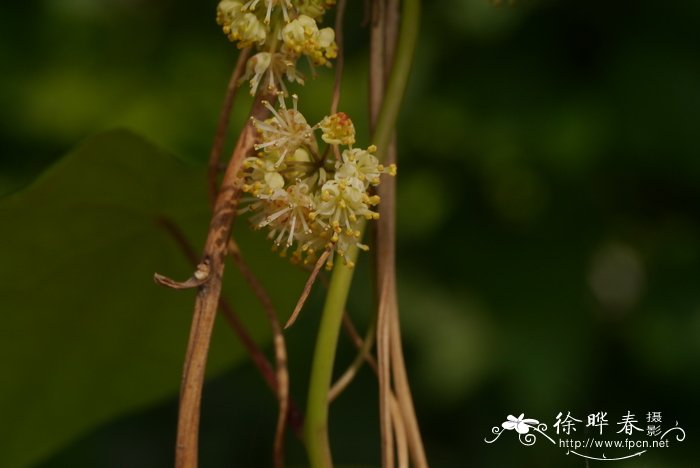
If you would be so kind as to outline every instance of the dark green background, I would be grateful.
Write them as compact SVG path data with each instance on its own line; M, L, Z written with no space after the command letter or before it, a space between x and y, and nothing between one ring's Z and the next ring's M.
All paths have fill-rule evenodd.
M424 3L423 28L399 130L398 223L399 289L408 366L429 457L435 467L586 466L585 462L541 439L533 448L522 447L509 432L491 446L483 442L508 414L524 414L552 425L559 410L582 419L589 413L607 410L612 428L629 409L642 421L648 411L663 411L665 428L679 421L688 438L628 462L606 462L619 467L696 467L700 348L700 3L692 1L532 1L497 9L484 0L443 0ZM152 0L46 0L7 3L0 19L0 142L0 193L18 192L4 202L0 254L4 298L0 297L4 368L0 401L3 434L20 434L0 441L8 466L77 467L160 467L172 464L179 366L184 352L192 294L159 290L149 282L152 271L185 278L189 269L163 232L153 229L151 217L165 213L181 220L197 250L203 244L207 215L202 164L208 153L224 90L237 53L214 24L215 2ZM273 399L226 329L215 336L215 365L203 397L202 467L259 467L268 464L276 407ZM331 410L331 436L339 466L376 466L378 447L375 378L366 368ZM360 2L349 2L347 68L340 107L353 117L363 145L368 144L365 118L367 42ZM286 317L304 281L241 223L237 226L249 259L272 290L281 316ZM322 294L315 290L299 322L288 333L294 399L302 405ZM321 69L319 78L296 90L309 121L319 120L328 106L333 72ZM371 295L367 257L359 265L349 308L360 325L366 324ZM73 209L81 180L102 206L125 206L112 214ZM238 307L263 344L269 339L250 297ZM95 289L89 301L76 302L75 288L89 267ZM289 466L305 464L302 446L289 437ZM24 192L22 188L78 144L84 145ZM228 294L234 304L243 287L239 276L230 273ZM251 100L242 97L237 104L234 130L239 129ZM339 370L353 358L351 344L341 339ZM156 146L121 131L84 142L88 137L113 128L127 128ZM118 161L123 154L126 170L105 170L101 161ZM69 401L75 422L56 418ZM104 233L126 232L112 237L126 242L103 243ZM138 271L119 259L142 258ZM73 236L61 226L81 226ZM19 302L17 290L35 298ZM152 245L168 244L154 255Z

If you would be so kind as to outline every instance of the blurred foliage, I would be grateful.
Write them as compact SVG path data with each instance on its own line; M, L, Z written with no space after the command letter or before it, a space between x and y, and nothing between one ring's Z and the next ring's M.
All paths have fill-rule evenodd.
M700 348L700 143L696 128L700 119L699 2L522 1L513 7L494 7L486 0L441 0L424 4L423 33L400 127L399 212L399 283L408 363L430 459L435 467L584 466L584 462L541 444L526 449L510 439L491 446L482 441L509 414L525 413L551 425L559 410L578 415L607 410L613 420L628 412L664 411L667 426L676 420L688 430L698 416ZM188 270L174 246L157 236L148 216L111 211L68 211L72 183L52 192L36 192L44 179L18 197L36 197L23 215L3 209L3 281L8 289L36 287L30 305L51 301L51 310L7 307L5 292L0 307L10 326L2 340L16 348L0 405L26 417L25 431L37 430L35 445L0 439L3 451L36 460L70 439L74 442L41 466L168 466L172 451L179 361L184 351L190 296L154 288L148 278L154 270L185 276ZM0 46L6 69L1 77L0 192L17 190L84 137L115 126L129 127L192 165L206 159L221 99L236 53L213 23L215 2L177 2L170 0L43 0L6 4ZM248 364L240 364L206 388L203 424L203 466L264 466L274 424L274 402ZM377 461L376 388L366 368L331 410L332 438L339 462L372 465ZM197 247L203 242L207 213L201 169L152 172L148 183L169 188L150 211L192 209L186 230ZM360 3L349 11L347 71L341 108L353 116L362 136L366 134L366 35ZM81 403L70 391L93 391L146 371L157 387L131 378L130 399L116 392L102 394L103 407L85 395L85 411L50 441L32 406L54 411L64 402ZM302 403L322 291L315 291L300 321L289 332L293 396ZM299 288L281 280L276 271L286 266L240 224L238 232L249 239L248 256L278 299L282 316ZM643 455L644 467L692 467L699 454L690 430L687 441ZM127 329L169 352L167 366L148 354L115 364L125 350L111 345ZM327 109L332 74L320 69L319 78L297 92L311 122ZM105 274L105 282L90 274L97 296L82 308L89 321L70 307L76 289L58 287L85 270ZM372 286L365 259L359 268L349 309L362 325L368 320ZM138 176L118 178L102 177L117 208L137 190ZM68 236L77 219L106 241L92 256L65 246L92 245L87 234ZM216 337L218 369L238 355L235 340L226 331ZM59 283L39 283L36 269L49 268L62 258ZM81 325L91 342L52 336L66 332L62 321ZM131 287L164 307L132 310ZM32 261L17 262L17 245L42 240ZM240 127L250 102L246 97L237 104L232 134ZM304 466L303 449L290 437L290 463ZM154 151L128 138L137 149L121 152L126 161ZM352 360L352 347L344 342L337 367ZM107 359L97 387L92 375L97 359ZM45 392L8 395L6 389L36 388ZM229 270L226 283L244 292L240 280ZM71 356L71 373L60 376L63 356ZM152 349L126 336L124 348ZM161 337L148 334L158 322L169 331ZM247 319L260 321L243 301L240 308ZM123 330L98 341L103 328ZM139 241L117 235L143 232ZM129 262L141 249L150 256ZM163 325L167 313L179 318ZM635 460L615 466L641 466Z
M8 446L0 452L0 466L21 466L41 458L93 426L176 393L193 296L155 287L150 279L156 269L186 277L192 269L165 224L177 224L190 237L201 238L207 226L207 200L202 186L187 190L195 173L203 179L203 171L183 164L127 132L119 131L95 137L61 160L28 189L0 201L0 218L13 221L11 227L0 232L0 276L5 279L0 285L4 322L0 346L4 369L13 378L1 386L0 411L6 420L15 423L1 425L0 439ZM212 374L220 371L244 354L223 323L215 337L209 367ZM272 292L279 303L291 308L303 276L288 266L276 271L289 276L288 284ZM237 298L236 306L244 310L256 310L254 298L239 284L228 290ZM260 318L248 321L255 336L264 337L265 322Z

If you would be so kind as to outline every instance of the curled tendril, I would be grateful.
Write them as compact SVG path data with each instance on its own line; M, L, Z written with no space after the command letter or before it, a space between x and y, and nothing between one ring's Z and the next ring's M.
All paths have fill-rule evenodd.
M535 444L537 440L537 436L531 432L526 434L519 434L518 437L521 444L527 446L531 446ZM541 423L536 426L527 426L539 433L547 439L552 443L556 445L556 443L546 432L548 426L544 423ZM491 430L492 434L497 435L491 440L484 438L485 443L492 443L496 441L501 435L506 430L499 426L493 426Z
M669 433L673 431L680 431L680 433L676 434L676 439L679 443L680 442L684 441L686 435L684 429L678 426L678 422L676 422L676 426L665 431L660 437L660 439L664 439L668 433Z
M496 437L489 441L485 437L484 440L487 443L492 443L496 441L504 431L505 430L498 426L493 426L491 430L492 434L496 434Z
M534 445L537 439L535 435L531 433L526 433L528 434L519 434L519 440L521 444L526 446L530 446Z

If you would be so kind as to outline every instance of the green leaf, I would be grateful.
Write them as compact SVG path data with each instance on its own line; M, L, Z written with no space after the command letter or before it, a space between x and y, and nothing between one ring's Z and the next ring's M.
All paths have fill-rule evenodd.
M0 352L3 376L0 388L0 442L0 466L13 467L34 463L101 423L175 395L178 389L194 299L194 291L173 291L155 285L151 277L155 271L184 280L192 271L177 244L161 225L163 218L178 224L199 251L205 237L209 218L204 169L186 165L127 131L114 131L92 138L56 164L25 190L0 200L0 219L4 220L0 236L0 308L3 323L0 332ZM247 229L241 229L243 253L255 250L256 268L264 283L282 273L287 280L284 285L276 284L273 298L283 314L290 310L303 282L303 275L270 254L263 240L251 239ZM257 340L266 340L268 332L261 312L238 276L229 268L227 294ZM208 368L211 375L245 357L242 350L222 321L215 328Z

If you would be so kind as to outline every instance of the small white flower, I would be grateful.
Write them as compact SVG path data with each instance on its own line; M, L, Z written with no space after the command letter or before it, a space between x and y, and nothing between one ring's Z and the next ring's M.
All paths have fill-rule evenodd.
M256 227L260 228L270 226L270 232L268 237L274 240L276 246L284 245L285 249L289 247L299 239L299 234L311 234L311 229L307 221L311 209L313 205L313 200L309 193L309 187L302 183L289 186L284 195L281 194L273 200L274 203L268 205L267 209L259 215Z
M289 53L295 56L306 55L315 65L324 65L328 64L328 60L337 57L337 46L335 42L335 34L332 28L326 28L319 30L315 20L308 16L300 14L297 18L287 24L282 30L282 38L284 42L284 49Z
M375 186L380 183L380 174L396 175L396 167L393 163L387 167L381 165L376 157L372 153L376 152L376 147L370 146L367 150L361 149L350 149L344 150L342 154L343 166L349 165L353 165L358 178L364 182L366 186L370 185Z
M354 179L361 180L357 165L353 163L346 162L340 165L336 171L334 177L337 180L350 179Z
M255 95L261 82L266 83L268 92L273 93L280 93L287 94L287 89L284 80L285 76L288 82L296 82L300 84L304 84L304 78L296 69L295 62L291 60L281 53L259 52L248 59L246 66L246 71L238 83L239 85L245 81L249 81L251 87L250 94Z
M338 178L326 182L321 189L316 202L316 209L311 217L323 226L330 226L337 234L344 230L348 235L353 235L357 231L354 227L359 217L369 219L378 219L378 213L371 211L369 207L378 204L379 200L377 196L370 197L366 192L364 184L356 176L346 178Z
M237 1L227 0L222 0L217 7L217 22L231 41L239 41L238 46L240 48L248 47L254 44L260 44L264 43L267 37L267 29L258 19L254 14L244 11L241 3Z
M298 96L293 95L293 108L287 109L284 99L280 93L279 98L280 107L277 111L267 102L263 102L274 116L264 121L253 119L253 123L260 136L261 143L255 145L255 149L278 153L279 157L274 165L279 166L288 154L292 155L300 146L306 146L315 149L316 141L313 137L313 130L304 117L297 109Z
M530 428L535 427L539 424L539 421L534 419L524 419L524 412L517 417L517 418L512 415L507 416L507 421L502 423L502 427L507 430L511 430L515 429L519 434L527 434Z
M278 169L270 158L248 157L243 161L243 173L245 177L245 182L241 189L245 192L250 193L258 197L266 197L271 195L276 191L284 188L284 178L277 171Z

